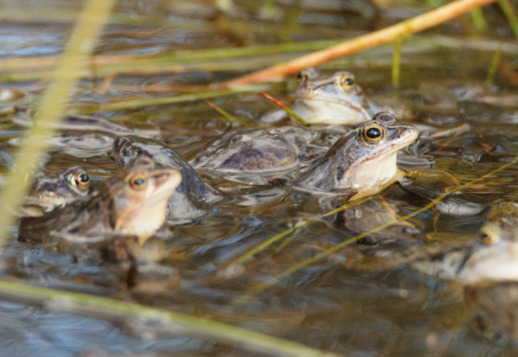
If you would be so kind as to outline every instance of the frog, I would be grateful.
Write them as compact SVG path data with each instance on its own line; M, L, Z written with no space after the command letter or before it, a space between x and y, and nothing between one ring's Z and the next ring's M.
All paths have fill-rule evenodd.
M297 89L295 93L295 101L292 110L309 124L352 125L356 125L362 122L370 120L374 114L378 111L378 108L366 98L361 88L357 85L355 77L352 73L345 71L340 71L336 72L329 77L321 77L315 69L310 67L301 71L298 75L300 81Z
M410 266L417 271L427 275L431 275L441 279L456 281L466 286L490 282L518 281L518 239L515 232L518 228L518 202L505 200L499 200L494 203L486 218L486 222L482 226L477 234L470 239L450 244L443 244L429 247L417 253L410 261Z
M53 176L43 176L40 172L38 175L29 194L24 199L23 211L25 215L29 215L40 216L55 209L62 207L75 201L83 199L92 193L92 189L89 174L80 166L73 166Z
M307 192L321 196L326 195L340 196L343 201L353 200L378 193L404 176L397 166L397 157L398 151L410 145L418 136L418 131L414 126L396 122L396 116L389 112L377 112L369 121L365 122L336 141L334 145L319 159L304 172L294 180L293 185L295 189Z
M18 240L33 244L55 245L60 252L75 253L82 250L92 250L105 251L107 247L120 246L124 248L142 246L163 226L165 221L167 200L181 182L181 175L179 171L168 168L156 168L153 162L148 158L139 158L132 167L116 175L110 179L99 189L98 193L84 201L77 201L38 217L22 217L19 227ZM127 253L126 258L133 258L131 251Z
M135 161L141 157L145 157L149 159L158 167L174 169L181 173L182 179L175 191L169 198L167 202L167 222L171 225L175 225L191 223L203 216L210 207L211 204L222 199L221 195L217 190L200 178L198 174L189 163L184 160L178 153L164 143L157 140L128 135L129 136L120 136L115 139L113 145L113 154L115 161L119 167L123 169L132 166Z
M323 140L324 144L312 143L322 138L325 134L307 129L294 126L285 126L276 128L260 129L245 129L226 133L222 138L218 139L201 151L190 162L194 168L210 175L251 186L262 185L267 185L279 179L290 180L293 174L319 156L326 152L328 142Z

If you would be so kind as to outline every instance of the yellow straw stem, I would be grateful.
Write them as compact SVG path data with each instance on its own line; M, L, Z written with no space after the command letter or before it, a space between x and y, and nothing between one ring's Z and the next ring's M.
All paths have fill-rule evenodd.
M53 74L51 84L44 94L32 128L25 133L23 140L23 145L19 150L12 170L8 176L0 200L0 240L5 240L11 227L15 222L14 212L18 209L21 199L27 192L32 182L35 171L49 145L48 140L53 134L54 128L58 123L65 109L67 100L74 89L75 84L81 71L81 66L86 63L85 58L91 55L95 46L95 41L108 18L115 1L111 0L89 0L86 4L73 31L60 63Z
M345 41L339 44L320 51L314 52L284 63L255 72L225 83L226 87L234 87L254 83L267 81L281 77L294 74L305 68L322 64L338 58L353 54L387 43L394 41L399 38L406 37L445 22L469 11L472 9L495 2L497 0L458 0L431 11L380 30L355 38Z

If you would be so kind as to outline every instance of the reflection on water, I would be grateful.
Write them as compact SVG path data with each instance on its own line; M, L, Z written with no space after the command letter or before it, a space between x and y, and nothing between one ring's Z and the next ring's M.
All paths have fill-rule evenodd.
M435 209L426 210L408 220L401 219L443 193L479 177L513 160L518 152L518 135L514 57L504 50L505 64L490 86L484 85L493 52L463 48L436 47L423 37L403 46L402 84L397 98L390 84L391 47L378 49L318 68L329 75L337 70L351 71L372 101L404 108L408 122L431 134L422 137L412 150L424 158L404 180L358 206L322 218L318 216L338 206L334 201L290 190L296 166L326 150L345 130L314 128L295 135L294 153L281 163L291 168L289 174L270 171L264 180L259 169L245 180L233 180L231 171L217 175L201 171L200 178L217 190L218 199L196 206L196 215L180 223L173 221L159 236L166 245L166 258L155 266L141 267L143 273L133 290L126 289L123 264L95 262L56 252L54 248L36 247L16 241L16 232L2 253L1 277L22 279L28 283L116 298L210 318L348 356L486 355L513 354L513 346L505 343L516 339L513 322L514 311L504 312L494 308L513 304L516 295L513 283L464 289L462 285L415 271L407 260L432 244L442 254L451 243L468 243L475 238L496 199L517 199L516 164L445 198ZM350 37L416 12L408 7L395 7L385 11L374 2L306 1L251 2L235 1L235 7L225 8L225 1L126 1L121 1L97 50L98 54L127 55L171 53L178 50L228 47ZM96 184L119 171L112 152L112 141L121 134L156 139L178 152L186 162L213 164L200 154L220 139L232 141L232 131L259 135L264 128L293 125L286 120L273 124L254 120L273 107L256 92L213 99L216 104L244 121L229 123L202 101L94 113L93 117L71 117L50 140L53 145L42 166L44 172L57 173L77 164L83 166ZM140 321L112 321L105 318L64 313L17 302L0 302L1 355L84 356L127 355L240 356L243 350L216 341L168 333ZM63 10L59 22L20 16L23 10L42 7L42 1L1 1L0 10L20 12L0 25L0 58L55 56L62 50L71 22L64 17L77 6L64 1L46 2L43 11ZM241 62L225 68L214 73L200 69L183 73L116 75L110 83L102 76L84 79L74 97L74 103L98 104L168 96L156 85L205 84L238 76ZM1 86L22 91L2 92L0 122L0 175L8 172L22 133L31 122L31 114L12 106L35 107L45 81L10 80L8 72ZM393 225L333 252L287 276L268 289L242 299L254 289L298 263L329 250L352 237L392 221ZM435 31L465 36L475 31L468 17ZM290 104L296 80L290 77L285 84L269 87L276 98ZM510 39L510 31L496 6L485 11L491 24L498 24L499 35ZM434 131L467 123L468 129L434 137ZM271 54L261 58L281 62L287 56ZM249 252L262 243L263 251ZM242 160L242 151L231 160ZM432 261L440 253L423 258ZM313 145L302 149L299 142ZM278 236L290 228L294 232Z

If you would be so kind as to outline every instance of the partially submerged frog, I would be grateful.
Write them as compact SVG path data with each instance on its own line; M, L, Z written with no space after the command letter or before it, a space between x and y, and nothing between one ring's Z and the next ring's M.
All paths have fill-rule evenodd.
M454 280L466 285L476 284L484 282L507 281L518 281L518 238L516 234L518 227L518 203L510 201L497 201L487 217L487 221L482 227L478 236L467 242L459 242L446 245L441 245L424 250L411 260L410 266L423 273L443 279Z
M88 174L81 166L73 166L53 177L47 176L38 177L35 182L30 193L24 200L24 214L37 216L84 198L88 196L91 192L90 179Z
M307 68L299 73L300 82L297 90L295 94L295 102L292 110L298 115L306 121L311 124L355 125L364 121L370 120L373 114L377 111L372 104L365 97L361 89L356 83L354 75L348 72L342 71L334 73L331 77L320 78L316 70L312 68Z
M281 127L269 129L249 129L238 132L229 132L202 151L191 162L195 168L216 176L222 177L228 180L253 185L264 185L273 179L288 176L290 172L299 169L317 156L325 152L325 148L310 145L309 143L321 134L297 127Z
M186 223L203 215L206 211L208 204L220 199L220 196L216 190L202 180L191 166L186 162L173 150L160 142L150 139L146 139L134 136L123 136L116 138L113 144L113 154L118 166L122 168L131 167L135 161L142 157L146 157L152 160L157 167L168 168L177 170L183 178L175 191L169 198L167 202L167 221L171 224Z
M316 162L312 167L295 180L294 184L297 189L312 192L319 195L324 194L337 194L350 200L378 193L401 177L397 167L397 152L412 143L417 137L417 129L410 125L395 122L395 116L387 112L379 112L371 120L364 123L355 130L351 131L336 142L321 159Z
M147 241L164 224L167 199L181 182L181 174L176 170L164 168L157 169L149 158L143 158L130 169L107 181L97 194L87 201L79 201L53 211L41 217L26 217L21 219L19 231L19 240L34 243L56 243L61 250L73 252L80 248L98 247L103 248L109 245L118 239L132 241L136 240L138 246Z

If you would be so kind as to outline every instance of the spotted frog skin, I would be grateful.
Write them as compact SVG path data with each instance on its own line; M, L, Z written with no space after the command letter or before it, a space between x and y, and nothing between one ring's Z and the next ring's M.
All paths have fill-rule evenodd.
M136 238L141 244L149 238L164 224L167 199L180 184L181 176L177 170L169 169L158 169L154 167L154 163L147 159L143 159L138 164L107 181L97 194L85 201L79 201L53 211L41 217L25 217L21 219L19 231L19 240L34 243L57 243L63 246L86 246L109 242L113 239L124 237Z
M417 138L418 132L416 128L410 125L397 123L395 116L387 112L380 112L356 129L350 132L338 140L321 159L316 162L311 168L294 181L295 187L301 190L322 194L338 194L350 199L354 199L378 193L400 177L396 161L398 151L406 147Z
M53 177L45 176L37 178L30 193L24 200L24 214L38 216L51 211L57 208L63 207L77 200L81 200L88 196L92 192L88 173L81 166L73 166Z
M342 71L334 73L331 77L319 77L317 71L312 68L307 68L299 73L300 82L295 94L295 101L292 110L309 124L355 125L370 120L372 116L376 111L372 103L367 100L361 89L356 83L354 75L348 72Z

